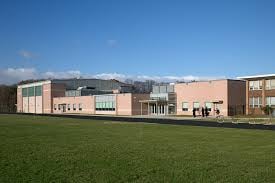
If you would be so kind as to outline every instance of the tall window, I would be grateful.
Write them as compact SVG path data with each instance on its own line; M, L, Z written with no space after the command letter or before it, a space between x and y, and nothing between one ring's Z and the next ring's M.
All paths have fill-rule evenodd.
M188 111L188 102L182 102L182 111Z
M205 108L209 109L207 110L210 111L212 110L212 103L210 102L205 102Z
M79 103L79 111L82 111L82 103Z
M73 109L75 112L76 108L76 104L73 104Z
M262 98L260 97L253 97L249 98L249 104L250 108L257 108L262 106Z
M275 106L275 97L266 97L266 105L271 106Z
M198 102L193 102L193 108L197 111L199 111L200 105L200 103Z
M266 80L266 90L275 89L275 79L271 79L273 80Z
M101 96L96 96L96 110L99 111L115 111L115 96L113 95L103 95Z
M25 88L22 88L22 96L24 97L37 96L41 96L42 94L42 85L38 86L34 86Z
M28 96L35 96L34 89L34 87L29 87L28 90Z
M35 86L35 96L42 96L42 86L41 85L39 86Z
M58 109L57 108L56 104L54 104L54 110Z
M70 104L67 104L67 110L70 111Z
M22 88L22 95L23 97L27 97L28 95L28 88Z
M249 90L262 90L262 80L257 80L259 81L249 81Z

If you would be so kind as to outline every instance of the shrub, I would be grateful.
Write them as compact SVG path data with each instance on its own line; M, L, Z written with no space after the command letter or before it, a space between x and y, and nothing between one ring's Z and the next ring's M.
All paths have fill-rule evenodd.
M266 107L262 107L262 109L266 115L268 115L272 114L273 108L269 106L264 106Z

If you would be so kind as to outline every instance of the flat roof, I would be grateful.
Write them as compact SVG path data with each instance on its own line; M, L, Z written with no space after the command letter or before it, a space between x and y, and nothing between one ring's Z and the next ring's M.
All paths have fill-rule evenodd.
M30 87L39 85L43 84L47 84L51 83L51 80L43 80L41 81L33 82L22 84L20 84L16 87L21 88Z
M41 84L52 83L61 83L65 81L73 81L71 82L78 81L93 81L91 80L96 81L111 81L116 82L122 84L124 84L120 87L125 87L132 86L131 84L127 84L123 82L121 82L115 79L105 79L89 78L71 78L67 79L48 79L35 81L31 81L27 83L22 84L18 84L19 89L21 87L27 87Z
M213 82L228 81L234 81L245 82L243 80L236 78L238 79L230 79L226 78L224 79L220 79L206 80L191 81L189 82L180 82L175 84L175 85L182 84L189 84L198 83L209 82Z
M259 75L245 76L237 77L238 79L249 80L249 79L264 78L275 77L275 74L262 74L264 75Z

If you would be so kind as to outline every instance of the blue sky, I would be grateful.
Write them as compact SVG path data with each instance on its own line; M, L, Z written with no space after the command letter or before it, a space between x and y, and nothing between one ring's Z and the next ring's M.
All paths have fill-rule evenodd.
M5 77L9 77L10 73L27 72L17 77L24 78L26 73L31 77L40 73L56 75L71 72L89 75L114 74L137 76L141 75L150 76L190 76L233 77L244 75L274 73L275 63L275 1L271 0L191 0L187 1L181 0L89 0L85 1L53 0L42 1L36 0L1 0L0 11L0 70ZM29 71L34 72L33 76Z

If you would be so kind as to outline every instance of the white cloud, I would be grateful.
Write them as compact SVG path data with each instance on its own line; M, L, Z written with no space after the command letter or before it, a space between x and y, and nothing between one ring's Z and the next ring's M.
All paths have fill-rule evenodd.
M197 80L196 81L202 80L206 80L221 79L225 78L224 76L218 77L203 77L190 75L186 76L159 76L137 75L127 75L116 73L108 73L92 74L88 74L82 73L78 70L72 70L60 72L49 71L45 72L39 72L37 69L33 68L10 68L6 69L0 69L0 84L13 84L23 80L32 79L49 79L47 78L57 79L80 78L80 77L85 78L109 79L116 79L120 81L125 81L126 79L130 79L138 81L153 80L157 81L158 82L166 82L187 81Z
M0 84L13 84L19 81L23 80L32 79L30 78L36 79L37 77L37 73L35 69L33 68L10 68L6 69L0 70Z
M70 71L62 72L54 72L50 71L42 73L41 72L41 76L39 77L44 78L49 78L58 79L63 78L61 79L74 78L80 78L81 76L81 72L77 70L68 70Z
M111 79L116 79L121 81L125 81L123 80L127 79L127 76L123 74L113 73L100 73L102 74L88 75L88 78L92 78L103 79L108 79L106 80Z
M36 55L33 53L29 51L25 50L21 50L17 53L22 57L28 59L34 58Z

